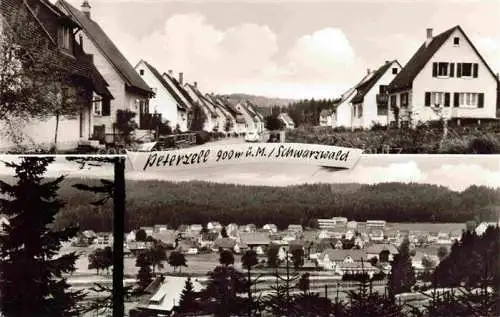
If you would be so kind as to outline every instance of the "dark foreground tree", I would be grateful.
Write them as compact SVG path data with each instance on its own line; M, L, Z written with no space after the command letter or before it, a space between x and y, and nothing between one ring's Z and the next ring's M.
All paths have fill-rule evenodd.
M410 256L409 243L408 238L405 238L401 244L399 249L399 253L394 256L394 260L391 264L391 272L389 276L388 282L388 286L389 294L391 297L404 292L410 292L412 286L416 284L416 279Z
M22 317L41 316L54 317L79 316L78 302L84 297L80 291L70 291L68 282L61 274L74 272L77 255L73 253L58 255L62 243L77 235L77 228L72 227L59 231L49 229L56 215L65 204L57 198L57 191L64 178L60 177L50 181L45 181L43 176L53 158L39 158L31 157L22 159L20 163L6 163L6 166L15 169L17 183L12 185L0 180L0 204L2 211L9 219L10 224L4 227L5 231L0 237L0 306L3 314L8 317Z
M197 300L198 294L195 292L193 284L190 277L188 277L185 283L185 285L180 298L178 306L176 308L176 312L181 314L185 314L196 313L200 311L200 306Z
M209 278L206 288L203 293L205 299L212 304L211 310L214 315L218 317L226 317L243 312L246 308L244 303L245 301L238 295L247 291L247 282L243 274L231 266L217 266L214 270L208 273Z
M219 259L219 263L226 266L233 265L235 260L234 257L233 253L229 250L221 250Z

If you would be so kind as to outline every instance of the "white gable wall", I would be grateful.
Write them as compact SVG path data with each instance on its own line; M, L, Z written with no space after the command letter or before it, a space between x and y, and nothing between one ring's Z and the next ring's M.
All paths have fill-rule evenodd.
M462 117L477 118L496 118L496 96L497 82L493 76L460 31L456 30L430 60L416 77L413 83L411 100L414 111L418 113L417 117L424 121L438 119L430 107L425 107L425 92L433 92L437 91L450 92L450 106L452 117L458 118ZM478 63L478 78L456 78L457 68L455 64L455 77L449 78L440 78L432 77L432 62L451 62L458 63L463 62ZM484 108L470 108L462 107L454 108L453 92L484 93ZM453 45L453 37L460 37L460 43L458 47Z
M387 125L388 121L388 115L378 115L377 108L377 104L376 97L379 93L379 85L389 85L392 80L397 76L392 73L392 68L398 68L398 74L401 69L398 63L392 61L392 65L388 68L384 74L375 84L364 97L362 108L363 106L362 114L361 118L354 118L353 123L354 127L360 127L358 128L368 129L372 127L374 122L383 125Z
M341 102L337 107L336 112L336 120L335 127L351 127L352 118L353 114L352 108L351 101L355 94L355 90L353 90L346 99Z
M149 102L150 107L150 112L154 112L162 114L162 120L167 120L171 128L175 129L177 124L179 124L179 119L178 115L177 102L176 100L150 70L142 61L137 65L136 70L138 73L142 70L144 71L144 75L141 75L142 79L154 90L156 90L156 94L154 98L151 98Z

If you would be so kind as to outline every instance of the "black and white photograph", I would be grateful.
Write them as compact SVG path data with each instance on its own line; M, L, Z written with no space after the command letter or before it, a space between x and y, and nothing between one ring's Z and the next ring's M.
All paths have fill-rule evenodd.
M499 317L500 309L500 0L0 0L0 317Z
M274 142L311 143L364 149L365 153L450 154L483 154L500 153L499 99L500 37L498 22L500 3L494 0L394 0L316 1L238 0L234 1L114 0L1 0L0 113L1 132L0 149L3 153L120 154L150 146L154 142L160 149L177 148L219 141L238 142Z
M124 206L124 191L120 190L120 174L124 180L125 158L101 157L30 157L0 156L0 316L109 316L123 300L123 286L132 281L123 278L122 262L123 254L113 248L114 241L123 239L123 213L113 211ZM113 291L117 280L122 287L119 294ZM84 222L74 215L79 213L86 214Z

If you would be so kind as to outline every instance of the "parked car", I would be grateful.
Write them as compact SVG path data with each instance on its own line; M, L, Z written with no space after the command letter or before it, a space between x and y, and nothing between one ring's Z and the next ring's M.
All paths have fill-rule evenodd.
M259 142L260 140L260 136L258 132L256 131L250 131L246 133L245 137L245 141L248 142Z

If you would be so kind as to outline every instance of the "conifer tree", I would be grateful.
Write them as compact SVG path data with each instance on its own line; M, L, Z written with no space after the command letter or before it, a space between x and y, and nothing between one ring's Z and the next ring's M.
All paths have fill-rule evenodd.
M151 269L152 264L146 252L141 252L137 257L136 262L136 266L140 268L139 269L137 277L138 283L138 291L141 292L152 282L153 277Z
M186 314L187 313L194 313L199 311L199 305L197 301L197 296L192 282L190 277L188 277L185 283L184 289L182 291L178 306L176 310L177 312Z
M0 193L2 197L0 201L2 211L9 219L9 225L5 226L5 232L0 237L0 308L3 314L8 317L25 317L40 316L44 317L73 316L79 316L78 302L84 298L82 292L69 291L69 284L61 274L75 272L75 262L78 256L74 253L58 255L62 243L77 235L77 228L70 227L57 232L49 227L64 204L57 196L57 192L64 177L49 181L44 180L43 176L54 159L46 157L42 158L29 157L22 159L20 163L6 163L6 166L15 169L17 183L12 185L0 180Z
M394 259L391 265L391 272L389 276L388 283L388 287L389 295L392 297L400 293L407 292L411 292L411 287L416 284L416 279L410 256L409 245L409 241L406 237L401 244L398 254L394 256Z

